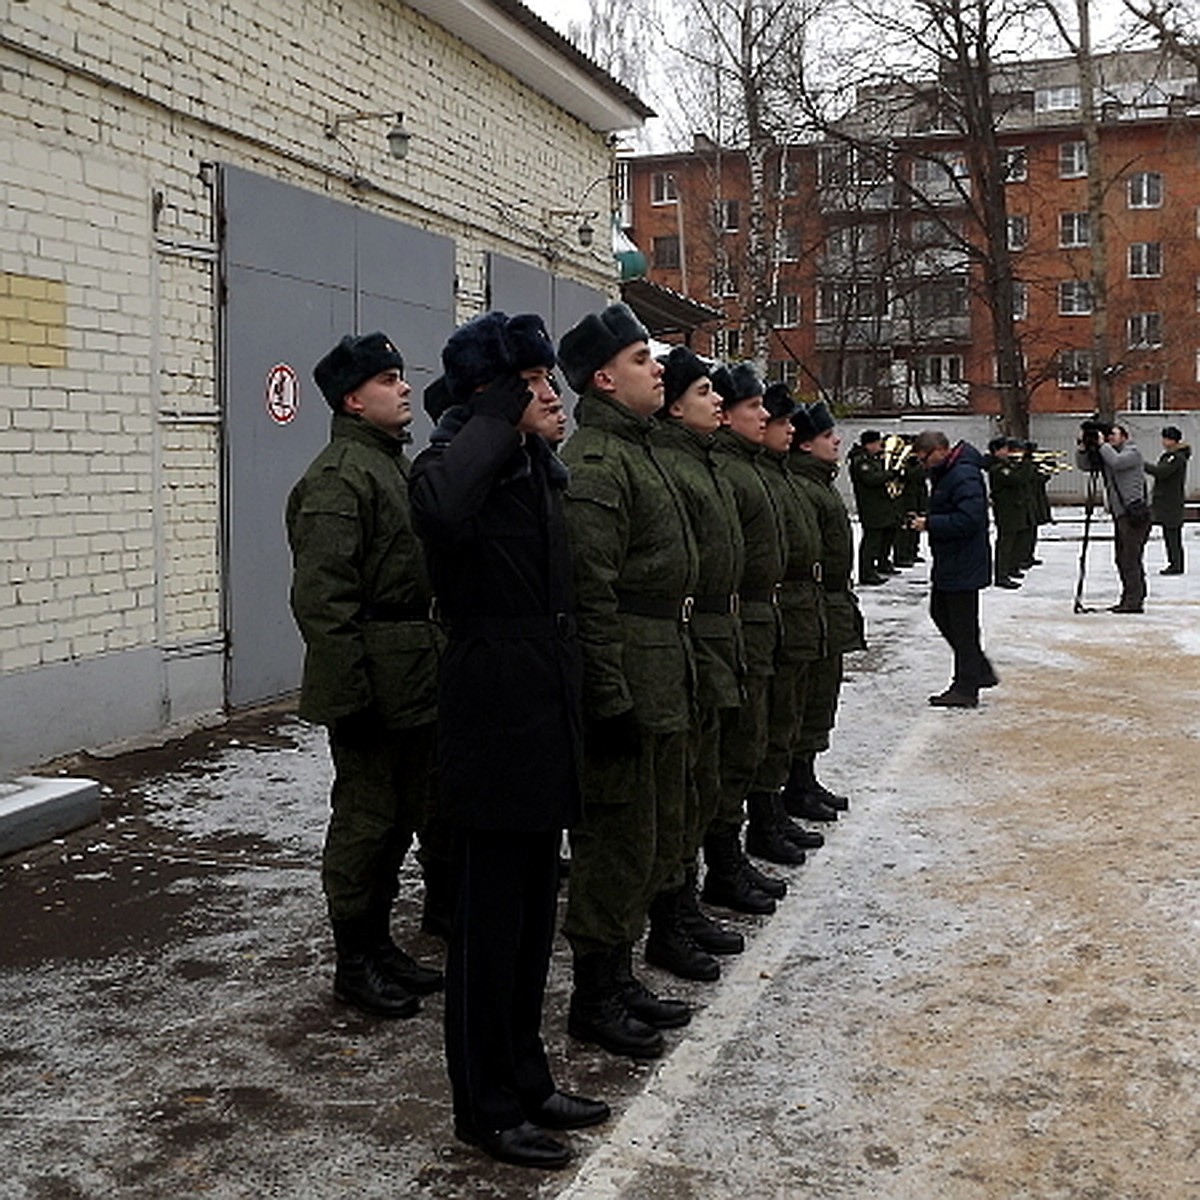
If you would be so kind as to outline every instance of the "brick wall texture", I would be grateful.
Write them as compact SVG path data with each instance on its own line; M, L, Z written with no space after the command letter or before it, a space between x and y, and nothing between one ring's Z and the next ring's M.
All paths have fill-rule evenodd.
M483 305L485 254L493 250L543 266L545 209L563 206L611 168L604 139L428 20L393 0L271 0L198 6L148 0L41 0L8 4L0 35L0 425L0 675L140 646L183 646L220 636L220 442L212 174L201 165L222 160L346 200L348 175L365 175L378 189L352 193L368 208L455 238L459 316L465 320ZM331 114L353 109L402 111L414 138L408 161L396 164L382 149L385 120L344 125L336 142L323 132ZM558 270L595 286L612 288L613 276L603 262L562 245Z

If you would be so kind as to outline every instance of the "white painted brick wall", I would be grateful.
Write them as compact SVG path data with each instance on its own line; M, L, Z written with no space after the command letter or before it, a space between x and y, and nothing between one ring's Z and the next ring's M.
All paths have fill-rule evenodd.
M455 238L461 319L483 305L485 254L494 250L546 266L527 230L546 226L546 209L566 207L610 167L602 138L395 0L327 0L188 6L165 0L43 0L6 6L5 37L113 82L105 88L81 74L0 46L0 272L65 285L65 365L0 365L0 674L127 648L210 639L220 633L219 432L216 424L172 423L171 414L217 414L212 266L156 251L154 237L203 243L212 236L211 194L199 175L201 161L229 161L345 200L352 194L335 172L363 173L383 190L357 197L368 207ZM359 109L402 111L414 138L407 162L394 163L382 143L387 121L344 126L345 149L323 135L330 113ZM562 244L560 269L599 287L613 285L611 263ZM150 197L157 189L165 201L153 229ZM587 204L603 209L601 187Z

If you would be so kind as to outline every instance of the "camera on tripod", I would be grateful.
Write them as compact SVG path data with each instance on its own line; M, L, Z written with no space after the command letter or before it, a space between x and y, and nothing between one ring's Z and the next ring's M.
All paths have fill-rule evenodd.
M1102 465L1099 450L1102 443L1112 431L1112 424L1092 418L1081 422L1078 446L1087 454L1089 471L1099 471Z

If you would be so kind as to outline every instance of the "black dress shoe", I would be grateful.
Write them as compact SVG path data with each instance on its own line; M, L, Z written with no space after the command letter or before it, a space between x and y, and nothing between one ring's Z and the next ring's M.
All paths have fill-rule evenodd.
M997 578L994 586L1004 589L1012 590L1021 588L1021 584L1013 578Z
M978 686L985 689L996 687L1000 682L998 677L993 670L989 670L979 679Z
M1185 570L1181 567L1167 567L1160 570L1158 574L1165 576L1183 575Z
M555 1169L565 1166L571 1158L571 1151L567 1146L527 1121L508 1129L496 1131L476 1130L462 1123L455 1122L455 1135L460 1141L480 1148L493 1158L499 1161L521 1166Z
M544 1102L526 1112L530 1122L545 1129L558 1130L567 1130L583 1128L601 1123L609 1119L611 1111L607 1103L555 1090Z
M929 697L928 701L931 706L942 707L974 708L978 706L978 698L950 687L942 693Z
M1116 604L1107 610L1114 613L1141 614L1145 611L1141 605L1132 606L1134 605Z

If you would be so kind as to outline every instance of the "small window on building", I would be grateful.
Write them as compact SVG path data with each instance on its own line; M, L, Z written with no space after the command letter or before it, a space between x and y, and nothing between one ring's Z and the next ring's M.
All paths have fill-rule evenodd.
M1090 217L1087 211L1060 213L1059 232L1059 245L1064 248L1081 247L1090 245Z
M674 174L669 172L656 172L651 174L651 204L664 204L676 202L678 198L676 180Z
M931 354L918 356L915 360L917 382L923 386L938 386L961 383L963 379L963 360L960 354Z
M1142 243L1131 243L1128 250L1128 274L1130 278L1147 278L1160 277L1162 273L1162 247L1160 242L1146 242Z
M788 161L782 164L779 180L780 196L791 196L798 195L800 191L800 163Z
M1015 281L1013 285L1013 318L1017 320L1026 319L1028 315L1028 284L1021 281Z
M740 347L740 331L736 329L729 329L715 331L712 336L712 353L715 358L731 362L739 357Z
M653 264L656 269L679 269L681 261L680 250L680 238L676 235L655 237L652 240L652 254Z
M1092 358L1090 350L1068 349L1059 352L1057 364L1058 385L1062 388L1074 388L1091 386L1091 366Z
M1081 141L1060 142L1059 149L1059 174L1061 178L1069 178L1085 176L1088 168L1086 143Z
M738 295L738 272L735 264L722 265L713 269L711 294L715 297L734 297Z
M1133 175L1129 178L1127 186L1128 205L1130 209L1160 208L1163 200L1163 176L1157 172L1142 172Z
M1027 148L1023 146L1017 147L1003 147L1000 152L1003 177L1006 183L1020 182L1027 180L1028 163Z
M1077 110L1080 105L1080 90L1078 85L1060 86L1035 89L1034 106L1035 112L1059 112Z
M784 293L779 296L779 326L784 327L794 327L800 324L800 295L795 293Z
M1155 381L1130 384L1127 405L1129 412L1158 412L1163 411L1164 403L1164 386L1162 382Z
M1162 331L1161 314L1157 312L1132 313L1127 319L1127 345L1130 349L1162 347Z
M715 216L718 230L722 232L737 232L740 227L740 211L739 200L720 200L716 202L716 209Z
M781 231L777 249L777 261L782 262L798 261L801 257L802 241L799 228L785 228Z
M1060 315L1086 315L1092 312L1092 299L1090 282L1082 280L1066 280L1058 283L1058 310Z
M1028 243L1029 229L1029 221L1027 216L1018 214L1007 216L1007 248L1011 251L1018 251L1024 249Z

